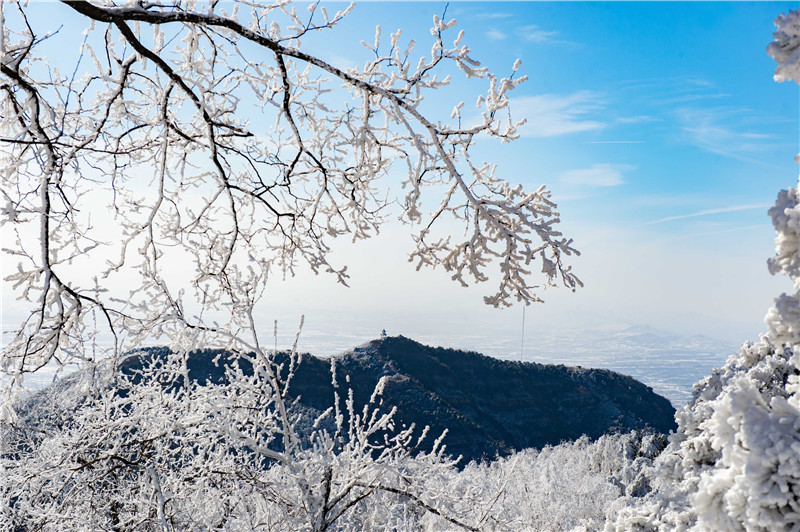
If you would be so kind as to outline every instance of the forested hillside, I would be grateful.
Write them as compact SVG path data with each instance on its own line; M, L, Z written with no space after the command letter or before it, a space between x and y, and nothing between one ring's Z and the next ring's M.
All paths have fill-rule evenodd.
M431 435L437 436L446 430L448 435L442 441L449 455L461 458L462 467L472 460L490 459L528 448L540 448L587 436L594 439L606 434L645 430L666 435L675 428L674 411L669 402L638 381L611 371L500 360L479 354L425 346L401 336L375 340L329 359L303 354L286 390L304 416L316 418L330 407L336 391L332 383L332 363L342 396L352 390L355 404L367 404L379 380L383 379L382 408L396 408L393 420L397 426L415 426L417 433L427 426ZM186 362L189 378L200 383L227 384L226 366L235 360L247 371L253 371L247 361L226 353L201 350L189 353ZM130 375L141 374L142 368L167 356L167 349L150 349L128 357L121 365L121 371ZM428 438L417 447L417 451L430 451L435 438Z

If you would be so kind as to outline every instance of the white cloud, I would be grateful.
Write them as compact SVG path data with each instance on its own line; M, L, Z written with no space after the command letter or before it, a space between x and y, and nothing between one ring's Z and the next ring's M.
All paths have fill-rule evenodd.
M534 25L522 27L519 31L519 35L526 40L537 43L551 42L553 37L559 33L556 31L545 31Z
M549 137L567 134L602 129L608 125L604 122L589 117L603 107L600 96L592 91L580 91L567 95L549 94L516 98L511 99L512 114L516 117L527 119L527 123L518 130L520 135L530 137Z
M720 230L688 234L674 237L674 240L682 240L707 236L712 236L755 229L763 229L769 227L769 225L764 223L751 225L741 226Z
M654 221L648 222L648 224L654 224L681 219L697 217L716 214L732 212L755 209L765 209L770 207L772 205L766 204L748 204L744 205L740 205L721 208L711 209L704 210L688 214L665 217Z
M493 28L491 28L486 32L486 36L490 39L495 40L504 40L507 36L506 34L500 31Z
M633 124L640 123L655 122L663 120L657 117L645 115L639 115L641 116L621 117L617 118L617 122L623 124Z
M756 117L750 110L727 108L683 108L676 112L677 121L684 141L707 151L740 160L754 161L753 157L763 151L775 148L774 135L763 132L764 121L763 117Z
M591 168L571 170L563 173L560 177L559 181L564 184L597 187L610 187L620 185L624 183L623 176L623 172L634 170L636 166L617 164L594 164Z
M585 144L642 144L645 142L641 140L610 140L606 141L586 141Z
M489 19L493 19L508 18L512 17L512 14L503 12L496 12L492 13L486 13L478 14L476 18Z

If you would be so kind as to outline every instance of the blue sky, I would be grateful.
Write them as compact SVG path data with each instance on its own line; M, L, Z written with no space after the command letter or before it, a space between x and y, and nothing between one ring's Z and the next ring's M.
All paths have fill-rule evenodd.
M798 183L798 85L773 82L774 61L765 53L776 15L797 7L797 2L634 3L630 2L455 2L449 4L445 18L457 18L465 42L482 62L499 75L508 75L518 57L529 80L513 91L512 114L528 120L520 139L510 144L482 143L475 147L481 156L500 165L498 175L531 189L547 183L561 209L563 230L584 254L572 264L586 286L574 294L563 289L549 289L542 294L547 303L528 308L525 331L530 343L555 331L573 335L589 329L617 329L640 324L743 341L756 338L773 297L791 289L789 281L770 277L766 268L774 234L766 212L780 190ZM288 334L300 313L307 314L307 339L323 333L330 338L332 326L378 333L381 329L455 347L477 347L475 338L520 334L522 307L499 311L485 307L481 299L492 287L460 288L442 271L416 271L404 259L413 246L408 228L390 224L375 241L334 246L338 262L350 264L351 288L336 287L331 278L303 274L272 286L258 316L267 323L279 318ZM415 38L420 54L429 51L431 19L445 10L446 2L363 2L335 29L303 40L309 50L342 67L362 64L368 53L358 42L372 42L375 24L382 24L384 35L403 27L401 44ZM453 85L428 102L426 110L445 120L459 99L471 104L487 85L455 75ZM84 23L64 14L62 33L84 30ZM331 12L344 5L325 1ZM338 348L352 347L352 334Z

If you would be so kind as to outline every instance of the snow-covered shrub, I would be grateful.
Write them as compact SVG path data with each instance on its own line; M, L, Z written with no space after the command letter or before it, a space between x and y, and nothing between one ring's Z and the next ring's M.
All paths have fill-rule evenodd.
M781 294L766 316L768 331L757 343L748 342L719 369L695 386L694 398L675 415L679 426L668 447L656 462L656 480L652 494L632 507L622 510L608 526L608 530L779 530L800 528L800 373L800 306L797 294ZM770 261L770 271L790 274L796 286L799 278L796 216L797 192L791 189L780 193L775 208L770 210L778 236L776 240L777 257Z
M447 482L447 492L456 495L451 511L479 530L596 530L602 528L608 514L614 514L631 499L640 497L649 491L652 480L652 460L666 443L661 435L630 433L606 435L593 442L586 437L539 450L527 449L490 462L472 462L459 473L452 472L450 480L431 478L427 484L432 487L441 482ZM444 520L433 514L426 514L420 524L435 530L451 529Z
M693 400L676 414L679 426L668 447L656 461L653 491L643 501L634 501L634 507L621 510L608 526L609 530L783 530L788 523L800 523L800 413L797 393L786 386L796 378L797 369L792 362L793 350L775 349L765 338L755 344L747 343L719 369L698 384Z
M92 376L79 372L22 403L18 421L3 432L0 460L4 475L0 488L0 498L6 503L0 515L0 530L305 530L354 529L359 521L392 528L432 513L454 525L460 524L444 486L430 483L431 479L454 472L454 461L444 456L441 444L431 452L411 459L411 453L425 433L411 427L396 431L392 427L393 410L382 411L380 382L368 404L357 408L350 393L342 400L332 397L335 407L320 417L335 417L324 429L312 430L304 442L285 438L279 403L269 391L270 378L255 360L253 372L243 372L236 362L226 368L226 382L214 384L186 379L184 354L163 350L156 356L141 356L135 370L120 372L112 379L86 388L81 381ZM288 411L291 425L303 422L306 412Z

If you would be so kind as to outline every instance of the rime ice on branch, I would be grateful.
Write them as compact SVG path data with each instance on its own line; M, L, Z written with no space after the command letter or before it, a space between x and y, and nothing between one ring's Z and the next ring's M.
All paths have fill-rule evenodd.
M767 46L767 52L778 64L775 70L774 80L780 82L792 80L800 84L800 10L796 10L780 16L775 21L778 30L774 33L775 40Z

